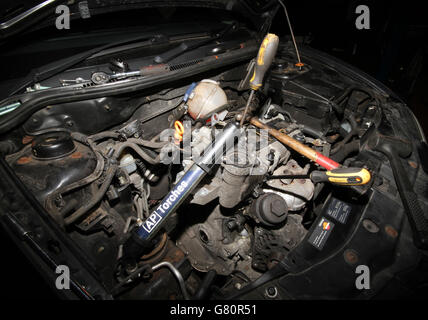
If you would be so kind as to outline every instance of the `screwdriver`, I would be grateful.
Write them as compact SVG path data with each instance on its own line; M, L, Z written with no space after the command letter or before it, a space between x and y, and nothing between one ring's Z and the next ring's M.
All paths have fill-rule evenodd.
M269 68L276 54L279 42L279 38L274 34L268 33L263 40L258 53L252 77L249 82L251 90L251 92L244 110L244 113L240 121L240 126L242 127L250 104L254 96L254 92L260 89L262 85L265 73Z
M369 171L364 168L360 168L350 167L348 168L343 167L327 171L314 171L309 174L305 175L276 175L267 177L268 180L281 179L311 179L311 181L315 183L324 182L329 182L333 184L345 186L357 186L367 184L371 179L371 175Z

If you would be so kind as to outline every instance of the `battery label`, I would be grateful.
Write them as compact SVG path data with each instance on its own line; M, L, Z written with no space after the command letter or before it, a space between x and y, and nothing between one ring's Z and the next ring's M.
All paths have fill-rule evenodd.
M345 225L347 221L352 208L349 204L346 203L335 198L332 198L332 200L326 212L326 214L333 218L337 221Z
M308 240L313 246L320 250L322 250L335 225L334 223L330 221L323 217L321 219L315 228Z

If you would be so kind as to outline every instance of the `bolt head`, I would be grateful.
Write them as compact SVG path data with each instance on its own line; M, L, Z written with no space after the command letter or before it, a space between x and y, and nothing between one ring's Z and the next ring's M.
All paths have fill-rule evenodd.
M274 215L278 217L280 217L286 214L287 211L282 202L283 201L277 200L276 200L271 203L271 210Z
M278 293L276 287L269 287L266 289L266 293L269 298L274 298L276 297Z

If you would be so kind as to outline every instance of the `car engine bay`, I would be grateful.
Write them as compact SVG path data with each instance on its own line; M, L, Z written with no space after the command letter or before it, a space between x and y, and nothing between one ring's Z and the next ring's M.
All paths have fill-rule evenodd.
M42 228L34 236L45 244L48 252L68 264L66 247L71 246L91 272L86 276L82 266L71 268L77 283L85 283L85 291L100 298L131 299L231 299L235 298L274 299L328 297L339 295L353 298L361 293L353 287L355 268L359 263L373 265L379 277L374 283L384 287L388 268L401 270L418 259L418 254L412 243L412 231L399 195L402 187L388 161L395 161L383 145L395 145L394 136L405 145L396 147L408 160L399 163L409 179L421 187L428 178L419 164L418 155L407 142L418 136L416 126L411 125L413 133L397 123L403 119L411 123L402 103L369 81L365 82L346 67L340 67L314 50L302 50L306 63L302 66L296 66L293 48L290 44L281 44L261 88L252 96L249 84L254 60L247 59L147 89L95 98L74 98L74 101L49 104L32 113L19 128L4 134L1 148L10 171L3 176L17 177L39 205L34 205L47 214L43 221L55 225L55 234L65 235L70 243L64 245ZM366 169L372 176L367 184L343 186L309 178L312 172L324 171L322 167L250 122L246 124L247 132L238 123L249 100L248 112L264 125L290 137L344 167ZM103 84L115 91L115 84L133 80L119 74L130 71L126 60L116 59L109 63L117 77L106 79L106 71L92 72L89 79L72 83L64 81L72 71L62 75L62 87L88 88ZM231 131L227 138L235 147L214 156L218 162L201 167L200 159L205 159L219 138ZM143 232L150 233L150 245L143 243L138 253L127 243ZM21 215L23 211L12 209L15 221L34 228L43 223ZM323 293L323 277L341 279L340 283ZM192 59L176 69L199 65L200 60ZM419 205L424 208L427 198L419 196ZM407 253L392 259L403 246ZM153 74L168 72L156 70Z

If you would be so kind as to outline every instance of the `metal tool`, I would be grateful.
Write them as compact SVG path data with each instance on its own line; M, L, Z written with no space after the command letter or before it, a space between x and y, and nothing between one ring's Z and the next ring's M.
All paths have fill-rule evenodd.
M124 254L125 258L137 258L144 252L152 249L155 238L159 231L163 226L166 220L183 202L188 197L192 191L212 168L218 163L223 156L230 148L234 146L235 138L241 134L241 129L233 122L226 125L223 131L217 135L211 145L206 148L201 159L194 164L190 168L152 212L142 225L135 229L131 236L124 245Z
M132 77L138 77L151 76L165 73L170 71L169 65L163 64L158 65L151 65L140 68L140 70L130 71L116 72L109 74L105 72L101 71L94 72L91 76L91 82L98 85L107 83L115 79L121 80L126 79ZM81 83L85 82L89 82L89 80L84 80L82 79ZM61 80L63 84L68 84L64 82L69 80Z
M304 65L301 61L300 55L296 41L291 23L288 13L288 11L284 3L280 0L278 0L281 6L283 7L284 11L290 31L290 32L294 47L295 47L296 54L298 61L295 65L301 70Z
M268 133L274 137L279 141L283 143L294 150L328 170L339 168L340 164L329 158L323 155L317 151L303 144L291 137L286 134L279 131L263 123L256 117L252 117L250 120L250 123L255 126L262 129L268 130Z
M265 73L269 68L276 54L279 42L279 38L274 34L268 33L265 37L260 47L254 68L253 74L250 80L251 93L249 97L242 117L240 122L240 126L242 127L250 104L254 96L254 92L260 89L262 85Z
M371 179L371 174L367 169L363 168L359 168L351 167L347 168L341 167L343 168L339 168L327 171L314 171L309 174L305 175L278 175L267 177L268 180L281 179L311 179L312 182L316 183L325 182L329 182L333 184L345 186L355 186L367 184Z

